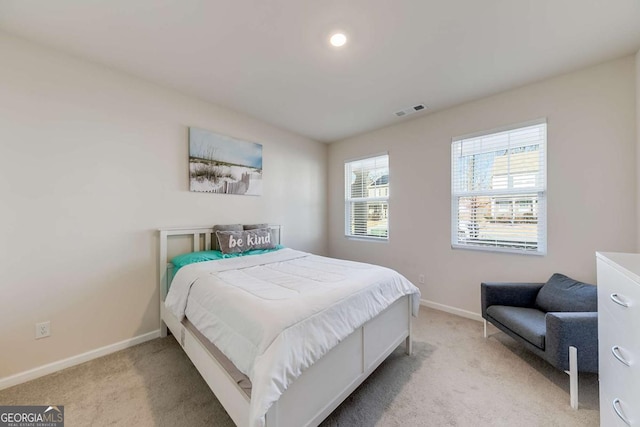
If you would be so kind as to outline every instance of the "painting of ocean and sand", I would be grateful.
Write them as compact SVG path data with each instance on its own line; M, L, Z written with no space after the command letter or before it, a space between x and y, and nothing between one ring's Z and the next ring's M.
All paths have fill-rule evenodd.
M189 153L190 191L228 194L251 195L262 195L262 144L244 141L197 128L189 127Z

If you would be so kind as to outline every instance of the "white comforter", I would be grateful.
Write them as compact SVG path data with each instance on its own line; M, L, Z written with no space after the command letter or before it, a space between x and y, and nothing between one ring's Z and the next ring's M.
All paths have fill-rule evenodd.
M399 273L383 267L323 257L289 249L283 249L266 254L191 264L180 269L173 280L164 304L181 320L185 316L235 364L252 382L250 421L252 426L262 426L268 409L301 373L355 330L404 295L413 295L413 316L417 315L420 296L419 290Z

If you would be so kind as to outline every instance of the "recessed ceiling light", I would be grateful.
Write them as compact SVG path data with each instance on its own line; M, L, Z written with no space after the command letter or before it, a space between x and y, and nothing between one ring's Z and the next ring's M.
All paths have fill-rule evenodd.
M344 45L346 43L347 39L344 33L334 33L330 38L330 44L336 47L340 47Z

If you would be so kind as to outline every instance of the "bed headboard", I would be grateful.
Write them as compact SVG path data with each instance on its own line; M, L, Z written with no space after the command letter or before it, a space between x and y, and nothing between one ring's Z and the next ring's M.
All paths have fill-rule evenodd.
M192 243L188 252L194 252L208 250L212 250L212 239L215 238L213 227L191 227L163 228L158 230L160 238L159 247L159 281L161 302L165 299L169 287L168 266L170 263L170 258L174 256L170 251L170 243L175 238L192 238ZM282 244L282 225L268 225L276 244Z

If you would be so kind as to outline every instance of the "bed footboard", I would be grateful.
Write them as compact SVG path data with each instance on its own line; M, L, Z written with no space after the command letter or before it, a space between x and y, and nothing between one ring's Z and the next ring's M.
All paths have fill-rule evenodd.
M404 341L407 353L411 352L411 297L405 296L397 301L377 316L355 331L297 378L267 413L266 427L286 427L317 426L332 412Z

